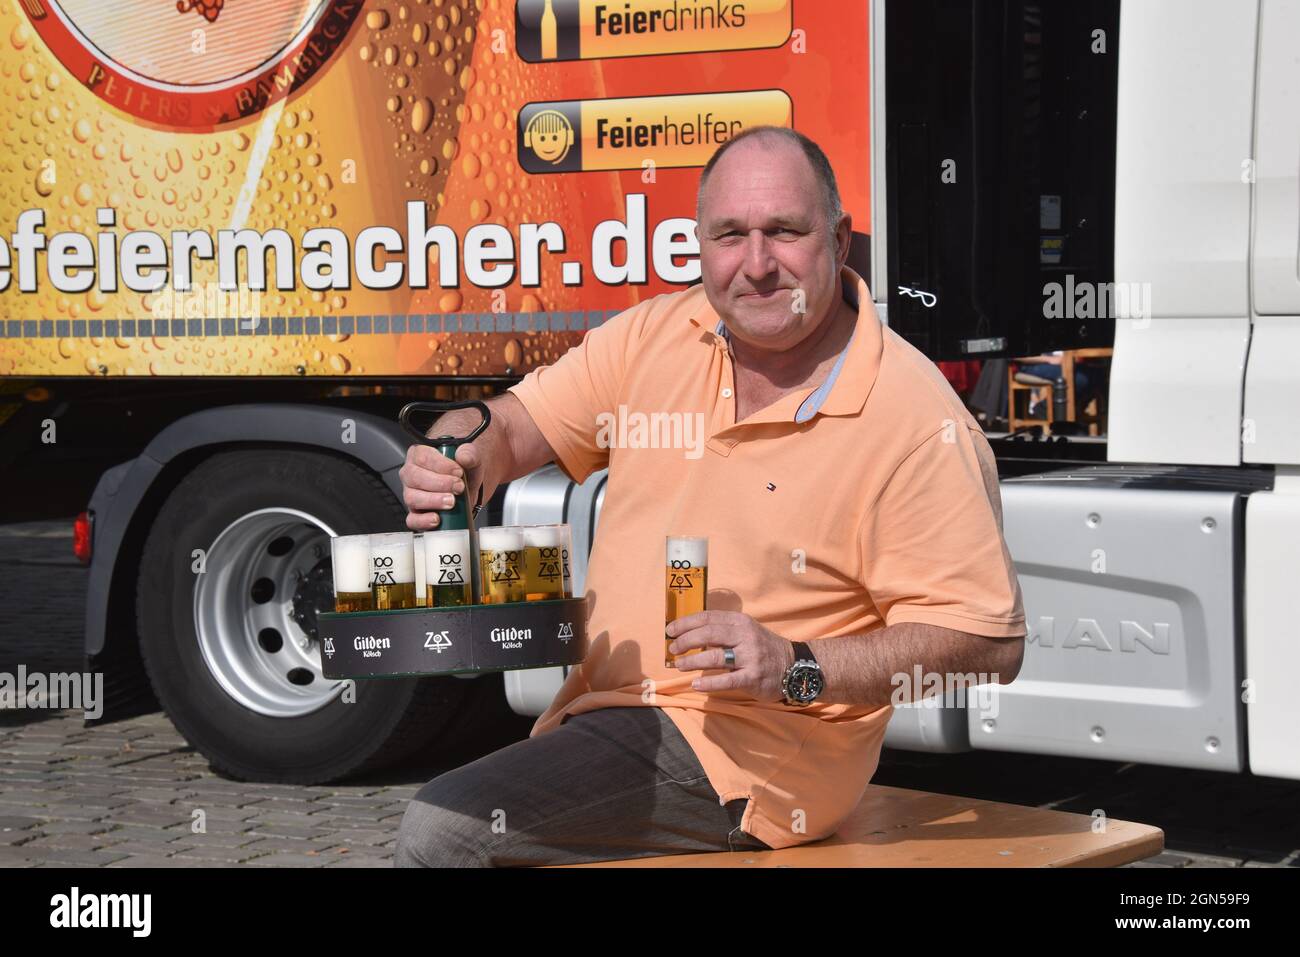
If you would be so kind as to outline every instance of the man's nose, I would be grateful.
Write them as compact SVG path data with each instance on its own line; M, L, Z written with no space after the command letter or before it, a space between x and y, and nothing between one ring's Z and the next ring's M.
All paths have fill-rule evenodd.
M768 238L762 230L755 229L749 232L746 239L746 247L743 268L748 279L756 280L766 277L778 269Z

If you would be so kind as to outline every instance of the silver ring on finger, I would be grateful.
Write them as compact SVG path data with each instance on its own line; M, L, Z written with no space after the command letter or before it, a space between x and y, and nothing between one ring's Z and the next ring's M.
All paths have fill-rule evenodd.
M735 669L735 653L733 648L726 648L723 650L724 656L725 666L731 669Z

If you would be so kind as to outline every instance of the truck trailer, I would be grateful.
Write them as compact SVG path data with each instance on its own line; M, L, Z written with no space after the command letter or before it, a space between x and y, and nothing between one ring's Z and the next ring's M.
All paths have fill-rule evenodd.
M0 167L0 454L7 521L79 514L76 543L88 567L86 669L105 674L105 721L160 707L218 772L249 780L322 783L463 744L493 707L539 716L562 684L566 668L348 683L323 678L315 615L332 609L331 536L404 528L400 470L409 444L395 417L407 400L492 397L634 303L700 281L693 203L700 170L719 143L752 124L791 125L829 154L854 228L850 265L867 280L881 320L936 362L996 362L1060 350L1111 350L1104 430L989 430L1001 480L1005 534L1020 577L1029 631L1023 669L988 710L917 702L896 708L885 744L922 751L1004 750L1300 778L1300 707L1282 685L1300 663L1287 612L1300 569L1300 373L1287 348L1300 352L1300 7L1286 0L768 0L613 4L592 0L303 0L242 4L14 0L0 7L0 75L8 105ZM483 513L487 524L569 523L578 595L601 514L605 472L575 485L553 464L501 488Z

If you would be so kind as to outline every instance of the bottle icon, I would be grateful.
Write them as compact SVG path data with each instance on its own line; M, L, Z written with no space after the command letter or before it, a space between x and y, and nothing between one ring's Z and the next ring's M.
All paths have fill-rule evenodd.
M541 59L546 60L556 59L558 52L557 21L553 7L553 0L545 0L545 6L540 25Z

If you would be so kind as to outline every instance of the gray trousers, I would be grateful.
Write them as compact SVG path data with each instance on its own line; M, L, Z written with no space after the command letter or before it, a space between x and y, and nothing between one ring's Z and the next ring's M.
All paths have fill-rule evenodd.
M723 805L688 743L659 706L610 707L571 716L550 732L517 742L435 778L419 790L406 809L397 838L394 867L496 867L575 863L699 852L770 849L767 844L741 831L740 823L748 798L735 799Z

